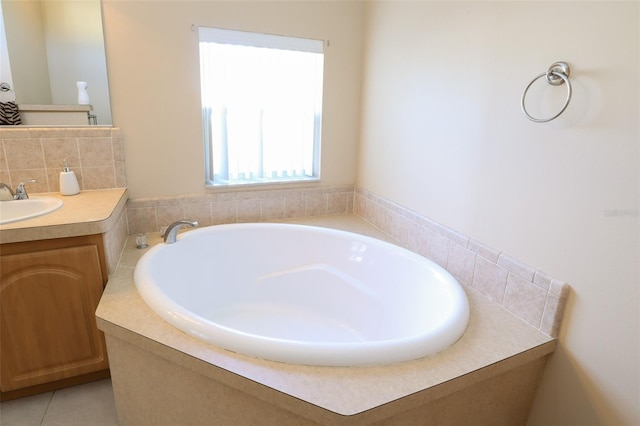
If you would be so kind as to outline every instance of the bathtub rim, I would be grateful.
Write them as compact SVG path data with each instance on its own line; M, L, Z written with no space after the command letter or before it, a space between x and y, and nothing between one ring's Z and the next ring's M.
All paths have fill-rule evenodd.
M412 260L426 264L444 278L448 287L452 291L457 302L453 308L455 313L436 329L427 333L392 339L353 343L312 343L262 336L227 327L193 313L176 302L153 283L143 277L155 252L175 248L174 244L158 244L150 248L137 262L134 272L134 285L147 305L159 316L174 327L204 342L225 350L269 361L302 365L332 367L368 367L401 363L427 357L446 350L460 339L468 327L470 315L468 298L461 284L445 269L431 260L396 244L360 233L312 225L281 223L256 223L251 222L217 225L189 230L179 235L175 244L197 238L204 234L237 230L266 229L304 231L358 240L384 249L397 251ZM443 335L442 328L449 328L449 335ZM197 318L200 323L194 323L188 318ZM431 345L426 354L424 344ZM260 348L256 349L255 343L261 344ZM298 361L301 356L305 362Z

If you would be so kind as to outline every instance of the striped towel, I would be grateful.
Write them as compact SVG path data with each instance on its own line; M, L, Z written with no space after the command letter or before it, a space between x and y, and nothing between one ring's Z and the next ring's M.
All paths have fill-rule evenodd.
M0 125L21 125L21 120L17 105L13 100L8 102L0 102Z

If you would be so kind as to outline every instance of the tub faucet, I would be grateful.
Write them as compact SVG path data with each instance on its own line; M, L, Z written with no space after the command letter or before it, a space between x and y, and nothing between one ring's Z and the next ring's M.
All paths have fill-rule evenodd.
M198 221L183 220L179 220L169 225L166 230L164 234L162 235L163 239L166 244L172 244L176 242L177 233L179 229L183 226L187 225L191 227L198 227Z

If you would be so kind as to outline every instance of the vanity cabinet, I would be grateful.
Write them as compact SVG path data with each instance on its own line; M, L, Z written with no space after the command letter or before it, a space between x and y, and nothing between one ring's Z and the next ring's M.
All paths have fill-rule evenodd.
M95 311L107 281L107 274L102 235L94 235L4 244L0 245L0 384L2 400L14 398L108 377L108 363L103 333L96 328Z

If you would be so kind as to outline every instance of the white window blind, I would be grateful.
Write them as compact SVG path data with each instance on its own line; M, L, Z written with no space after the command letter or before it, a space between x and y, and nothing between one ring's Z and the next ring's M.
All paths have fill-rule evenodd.
M203 125L208 185L226 185L315 179L319 178L319 165L324 41L209 28L199 28Z

